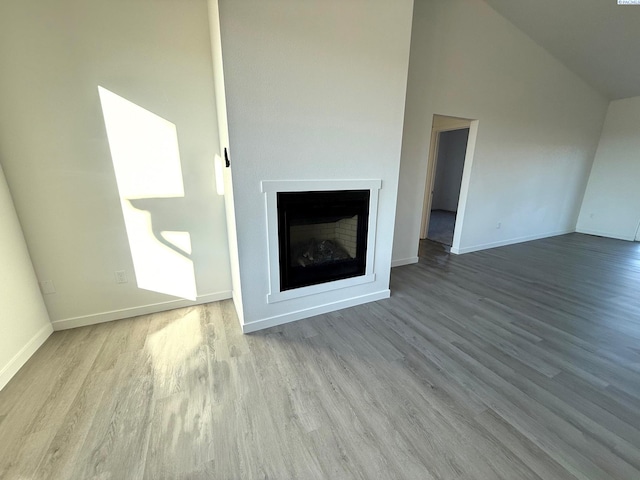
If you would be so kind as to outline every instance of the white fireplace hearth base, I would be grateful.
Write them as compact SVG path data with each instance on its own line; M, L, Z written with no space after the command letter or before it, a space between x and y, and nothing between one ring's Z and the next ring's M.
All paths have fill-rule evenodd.
M242 324L242 329L243 333L249 333L284 324L326 313L367 303L385 299L390 297L390 289L380 291L355 297L295 311L262 319L257 321Z

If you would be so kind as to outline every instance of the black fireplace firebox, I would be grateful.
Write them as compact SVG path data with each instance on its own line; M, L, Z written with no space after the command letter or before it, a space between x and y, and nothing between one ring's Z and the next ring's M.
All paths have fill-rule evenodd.
M370 190L344 190L340 191L277 192L278 229L280 278L280 290L282 291L364 275L365 274Z

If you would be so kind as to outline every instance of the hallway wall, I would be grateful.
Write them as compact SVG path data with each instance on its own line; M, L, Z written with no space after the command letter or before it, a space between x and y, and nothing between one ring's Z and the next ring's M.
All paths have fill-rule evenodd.
M442 210L456 212L459 198L469 133L469 129L448 131L441 132L438 144L438 156L434 186L434 191L431 210Z

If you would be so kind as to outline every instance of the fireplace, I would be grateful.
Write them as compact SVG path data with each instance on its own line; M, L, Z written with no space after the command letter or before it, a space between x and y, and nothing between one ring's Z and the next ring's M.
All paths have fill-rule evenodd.
M277 192L279 273L280 273L280 292L365 275L369 216L370 190L343 190L333 191Z
M378 179L353 179L349 180L261 180L261 190L265 195L267 226L269 283L266 301L270 304L293 301L301 308L314 302L313 295L322 295L324 299L344 297L346 291L362 291L365 284L376 282L375 261L378 200L382 182Z

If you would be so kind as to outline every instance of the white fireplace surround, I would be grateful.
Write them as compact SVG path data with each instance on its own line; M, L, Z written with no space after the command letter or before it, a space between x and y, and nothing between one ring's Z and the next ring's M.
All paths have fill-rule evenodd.
M261 182L261 191L265 194L267 229L269 277L269 292L267 296L267 303L273 303L368 283L375 282L374 263L378 200L378 194L382 184L381 179L364 179L360 180L265 180ZM365 275L333 281L284 291L280 291L280 270L278 240L278 226L277 193L288 192L339 191L346 190L369 190L370 195Z

